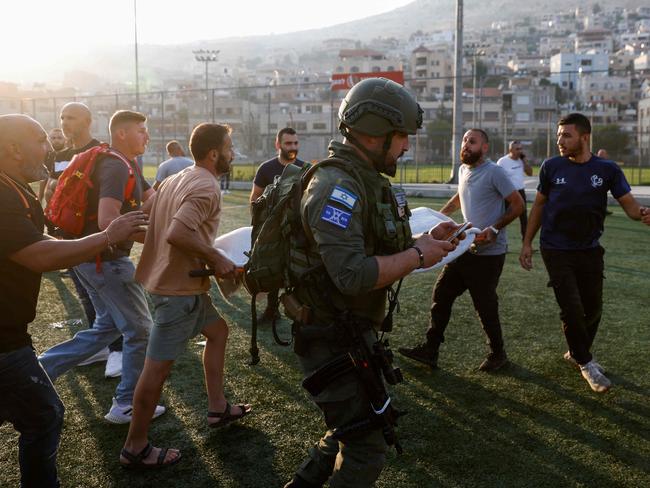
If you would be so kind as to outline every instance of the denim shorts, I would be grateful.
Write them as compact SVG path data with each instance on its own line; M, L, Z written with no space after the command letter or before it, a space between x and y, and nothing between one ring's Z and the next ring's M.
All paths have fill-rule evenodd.
M195 337L209 324L214 323L221 319L208 294L204 293L199 295L174 296L151 294L154 310L153 315L154 325L151 331L147 348L146 356L154 360L162 361L169 360L175 360L184 350L189 340Z

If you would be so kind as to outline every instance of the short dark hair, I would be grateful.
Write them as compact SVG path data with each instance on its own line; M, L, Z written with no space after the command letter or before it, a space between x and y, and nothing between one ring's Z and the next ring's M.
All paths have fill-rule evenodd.
M166 150L168 153L170 152L172 148L177 147L181 149L182 149L179 142L176 140L170 140L166 145Z
M190 137L189 145L190 151L195 161L199 161L205 158L209 152L214 149L219 151L223 147L225 136L231 134L231 127L225 124L203 123L195 127Z
M279 130L276 137L276 140L279 144L282 140L282 137L284 134L295 135L297 134L295 130L291 127L286 127Z
M558 126L569 125L575 125L577 130L580 135L591 134L591 123L587 117L580 113L573 113L561 118L558 123Z
M489 143L489 137L487 133L487 132L482 129L478 128L471 128L467 130L467 132L472 131L480 133L485 143Z
M139 112L127 110L117 110L112 116L109 123L109 131L112 135L116 128L121 125L125 123L136 122L136 123L147 122L147 117L143 114Z

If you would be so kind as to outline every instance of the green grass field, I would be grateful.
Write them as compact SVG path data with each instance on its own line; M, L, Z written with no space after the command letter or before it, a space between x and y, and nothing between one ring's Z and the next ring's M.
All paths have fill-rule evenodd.
M404 168L398 167L397 175L391 180L396 183L439 183L446 182L449 178L451 166L447 164L436 164L420 165L417 169L411 164ZM632 185L650 185L650 168L646 167L640 169L631 167L622 167L628 181ZM238 164L233 166L233 170L232 179L238 181L253 181L258 164ZM151 181L155 178L156 166L145 166L144 173L145 177ZM538 174L539 168L534 166L534 175Z
M594 351L615 385L607 395L594 394L577 372L561 358L566 349L555 304L539 254L534 255L535 270L525 273L516 262L520 246L515 226L510 229L510 248L499 290L504 335L511 364L494 375L475 371L486 352L482 333L468 296L458 299L440 356L440 369L434 372L407 360L398 360L406 381L393 388L396 404L410 413L400 421L401 441L405 451L401 458L391 452L377 487L650 487L650 382L648 355L650 333L647 306L650 277L650 261L647 256L650 229L625 218L621 209L614 206L602 243L606 249L605 313ZM219 431L206 429L206 404L200 358L202 348L193 341L175 367L163 395L168 412L152 424L150 438L158 445L178 447L184 454L180 464L162 471L139 474L122 471L117 459L128 428L103 422L117 380L103 379L103 364L77 368L59 378L56 386L67 408L59 458L62 487L282 487L302 461L308 448L325 430L319 411L300 387L301 376L294 352L273 343L270 330L260 329L261 364L247 366L249 341L249 297L241 292L227 304L216 295L218 307L231 326L225 389L230 400L252 402L255 411L242 422ZM44 274L36 321L30 326L37 352L72 336L79 326L67 321L83 317L70 281L56 273ZM431 289L437 273L429 272L405 279L391 344L395 348L420 341L426 328ZM18 486L17 436L10 425L0 427L0 487ZM226 196L221 233L248 223L247 192L236 192ZM411 207L427 205L439 210L442 201L411 198ZM64 322L62 329L51 325Z

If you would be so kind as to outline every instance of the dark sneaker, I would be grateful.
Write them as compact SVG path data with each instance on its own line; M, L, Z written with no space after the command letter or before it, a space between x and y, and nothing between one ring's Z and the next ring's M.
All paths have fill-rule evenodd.
M505 365L508 361L507 356L505 352L497 353L491 352L486 358L480 365L478 369L481 371L489 372L498 370Z
M412 348L408 348L402 347L398 348L398 352L404 356L427 365L433 369L437 368L438 352L438 348L427 343L423 343Z

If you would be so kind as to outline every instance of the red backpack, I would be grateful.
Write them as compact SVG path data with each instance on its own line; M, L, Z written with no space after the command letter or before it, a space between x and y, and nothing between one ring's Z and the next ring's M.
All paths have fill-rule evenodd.
M103 143L74 156L69 165L60 176L54 193L45 210L45 216L50 222L70 236L77 237L81 236L86 222L98 219L96 214L88 215L88 190L94 186L91 179L97 161L106 156L117 158L124 162L128 169L129 176L124 193L124 201L131 199L135 187L136 179L133 168L127 159L116 151L110 149L108 144Z

